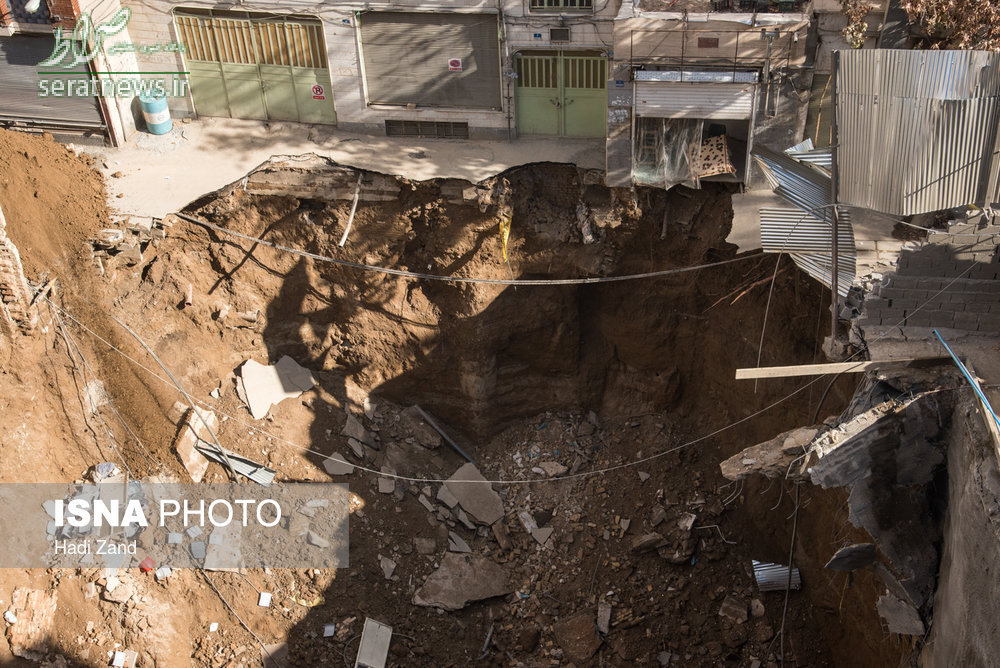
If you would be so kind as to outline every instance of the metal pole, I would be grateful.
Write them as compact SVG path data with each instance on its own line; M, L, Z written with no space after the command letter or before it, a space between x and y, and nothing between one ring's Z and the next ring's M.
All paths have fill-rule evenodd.
M831 297L831 344L837 340L837 327L839 318L838 301L839 258L838 253L839 213L838 205L838 177L837 148L838 139L837 124L837 90L836 79L839 66L839 51L833 51L833 64L831 76L832 100L832 143L831 147L832 155L831 183L832 221L832 254Z

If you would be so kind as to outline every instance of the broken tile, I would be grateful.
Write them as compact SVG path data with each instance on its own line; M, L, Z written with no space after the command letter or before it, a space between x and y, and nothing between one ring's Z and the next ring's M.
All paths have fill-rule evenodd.
M646 472L640 471L639 470L638 475L640 482L644 482L650 478L650 474Z
M385 579L391 579L397 565L395 561L387 557L381 557L380 561L380 565L384 575Z

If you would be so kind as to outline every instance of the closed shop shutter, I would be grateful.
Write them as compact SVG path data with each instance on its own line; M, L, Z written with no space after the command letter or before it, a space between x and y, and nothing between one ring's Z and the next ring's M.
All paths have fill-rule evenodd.
M95 97L74 95L40 95L40 79L65 82L78 89L84 84L73 86L73 82L90 79L90 74L85 63L70 68L63 65L40 69L74 73L50 75L39 74L38 63L48 58L53 51L54 37L50 35L17 34L9 37L0 37L0 120L29 122L44 127L72 129L100 129L105 126Z
M754 93L754 85L745 83L728 84L714 83L694 83L637 81L635 95L635 115L659 118L736 119L748 119L752 117Z
M496 14L466 14L370 12L361 16L361 40L369 104L407 105L491 109L501 109L500 59L498 18Z

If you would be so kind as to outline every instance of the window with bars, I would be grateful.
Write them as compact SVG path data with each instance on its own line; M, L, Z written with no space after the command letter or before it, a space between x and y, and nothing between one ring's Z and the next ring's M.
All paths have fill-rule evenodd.
M546 11L559 12L565 11L572 12L593 12L593 0L529 0L529 8L531 11L542 12Z
M185 46L187 56L190 60L255 65L275 65L322 69L327 67L326 54L322 46L322 29L319 24L294 21L270 20L259 20L213 16L196 16L177 14L176 21L180 40Z

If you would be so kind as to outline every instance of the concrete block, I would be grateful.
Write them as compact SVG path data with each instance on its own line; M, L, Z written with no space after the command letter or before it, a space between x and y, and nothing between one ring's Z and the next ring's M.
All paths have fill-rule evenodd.
M979 317L977 313L954 313L954 328L957 329L971 331L977 331L979 324Z

